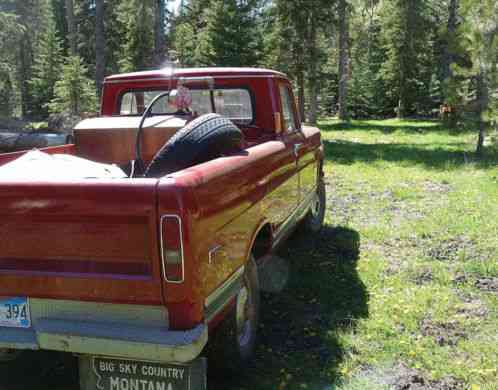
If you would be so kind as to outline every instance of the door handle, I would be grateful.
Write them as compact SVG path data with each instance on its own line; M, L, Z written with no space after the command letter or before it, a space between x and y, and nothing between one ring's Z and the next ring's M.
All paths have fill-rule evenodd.
M298 157L299 151L303 145L302 143L298 143L293 145L294 154L297 158Z

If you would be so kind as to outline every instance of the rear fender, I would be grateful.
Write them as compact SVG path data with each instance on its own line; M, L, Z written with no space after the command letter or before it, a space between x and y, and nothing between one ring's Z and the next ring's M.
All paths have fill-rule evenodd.
M161 233L160 229L161 217L165 215L177 216L181 219L184 271L184 281L180 283L167 282L162 276L163 296L169 311L171 329L188 329L203 321L203 300L197 288L199 279L197 261L195 253L196 244L192 238L192 227L199 214L197 201L190 186L179 181L166 177L158 181L158 219L157 223L159 240ZM158 245L158 255L161 260L161 245ZM161 262L161 268L165 265Z

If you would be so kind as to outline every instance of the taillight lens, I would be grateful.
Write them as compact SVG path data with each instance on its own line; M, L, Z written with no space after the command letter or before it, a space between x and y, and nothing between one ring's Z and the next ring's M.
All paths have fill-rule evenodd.
M176 283L182 283L184 280L184 269L183 246L182 228L181 219L175 215L166 215L161 217L161 249L164 277L166 281Z

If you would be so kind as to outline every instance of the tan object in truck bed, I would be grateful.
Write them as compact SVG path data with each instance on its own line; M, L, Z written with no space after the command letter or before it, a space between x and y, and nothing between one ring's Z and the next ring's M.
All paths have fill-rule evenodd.
M77 125L74 130L75 142L78 156L102 163L124 164L135 159L135 148L137 131L141 117L100 117L84 120ZM142 151L142 157L145 162L151 161L157 152L178 130L185 126L187 120L173 116L155 116L147 119L144 124Z

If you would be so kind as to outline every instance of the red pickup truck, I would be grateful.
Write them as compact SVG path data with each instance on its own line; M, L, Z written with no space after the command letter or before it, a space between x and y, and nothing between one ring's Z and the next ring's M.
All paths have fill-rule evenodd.
M82 121L74 130L74 144L42 149L46 154L77 156L97 163L118 165L126 175L115 178L62 178L39 177L0 180L0 361L14 358L19 350L56 350L79 355L82 389L203 389L204 363L201 353L211 347L223 350L217 357L234 363L249 359L255 345L259 305L258 269L271 259L270 253L299 225L313 234L321 228L326 208L322 166L324 153L318 128L302 126L288 78L283 74L271 70L242 68L195 68L129 73L105 78L100 116ZM0 169L20 158L24 152L0 155Z

